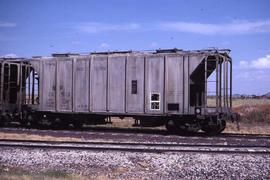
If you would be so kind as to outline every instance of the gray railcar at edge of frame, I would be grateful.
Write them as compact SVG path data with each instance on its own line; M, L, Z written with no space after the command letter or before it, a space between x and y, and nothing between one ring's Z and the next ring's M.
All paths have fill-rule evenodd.
M161 49L151 52L136 52L132 51L91 53L86 55L74 54L54 54L50 57L34 57L30 59L11 59L1 58L0 63L0 79L1 117L0 121L2 125L12 121L18 121L25 125L36 126L45 123L58 127L65 127L71 124L79 129L84 124L104 124L112 117L131 117L135 119L135 125L146 126L158 126L165 125L168 130L174 132L195 132L202 130L209 134L218 134L225 129L227 120L235 120L239 116L232 112L232 61L229 55L230 50L211 49L192 51L186 51L175 49ZM208 87L211 83L214 90L209 92ZM214 73L214 80L207 79Z

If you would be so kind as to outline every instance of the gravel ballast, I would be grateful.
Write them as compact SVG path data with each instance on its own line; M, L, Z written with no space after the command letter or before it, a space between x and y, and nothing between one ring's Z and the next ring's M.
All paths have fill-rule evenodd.
M270 177L270 156L266 154L233 154L201 153L174 153L170 152L164 153L145 153L125 152L93 151L71 150L42 149L14 148L0 147L0 164L9 167L18 167L33 173L40 173L52 170L66 172L70 174L77 174L92 177L118 178L122 179L131 178L162 179L196 178L201 179L209 178L214 179L220 178L224 179L266 179Z

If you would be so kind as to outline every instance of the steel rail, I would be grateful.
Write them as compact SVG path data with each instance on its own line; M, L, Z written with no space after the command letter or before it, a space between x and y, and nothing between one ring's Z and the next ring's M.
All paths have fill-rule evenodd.
M269 139L270 141L270 135L268 134L248 134L232 133L222 133L216 136L212 136L215 137L231 138L235 138L250 139Z
M86 134L88 133L92 135L94 132L97 136L98 135L102 134L103 135L107 134L110 135L110 133L117 133L119 136L124 135L128 133L132 136L137 135L147 136L151 135L155 136L159 136L163 138L168 138L168 136L174 136L182 139L183 138L196 138L200 137L205 138L211 138L214 140L220 139L221 138L225 138L229 139L236 138L248 140L252 140L256 139L260 140L264 139L270 141L270 135L268 134L251 134L229 133L222 133L218 135L214 136L209 136L205 134L200 132L191 134L183 135L171 134L165 131L161 130L152 130L146 129L148 130L138 129L140 130L134 129L125 129L101 128L94 128L90 130L92 131L85 131L63 130L53 130L35 129L13 128L0 128L0 131L6 133L18 133L18 134L31 132L31 134L38 135L42 135L47 134L53 136L54 136L54 133L61 134L61 133L64 135L69 132L71 137L73 133L74 135L78 135L78 132L84 134L88 135Z
M153 153L172 152L189 152L212 153L239 153L244 154L242 153L263 154L270 154L270 146L238 145L211 144L190 144L168 143L138 143L120 142L122 143L116 142L80 142L58 141L38 141L30 140L32 141L22 140L0 140L0 147L34 148L47 149L64 149L75 150L108 151L117 151L140 152L149 152Z

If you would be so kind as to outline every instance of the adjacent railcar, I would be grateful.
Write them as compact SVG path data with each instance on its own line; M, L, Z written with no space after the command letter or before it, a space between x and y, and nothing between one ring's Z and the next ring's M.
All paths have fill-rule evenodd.
M4 59L0 61L1 67L1 121L5 122L17 119L22 123L35 125L43 123L47 123L56 126L67 126L72 123L75 127L80 127L84 124L97 124L106 123L109 117L134 117L136 125L147 126L157 126L166 125L167 130L181 132L202 130L210 134L216 134L222 132L226 125L226 121L235 117L231 110L232 104L232 61L229 55L229 50L219 50L215 49L192 51L186 51L175 49L165 49L152 52L134 52L130 51L120 52L108 52L92 53L87 55L71 54L54 54L50 57L35 57L31 59L20 59L10 60ZM208 90L209 78L210 74L215 74L215 79L210 81L215 87L211 94Z

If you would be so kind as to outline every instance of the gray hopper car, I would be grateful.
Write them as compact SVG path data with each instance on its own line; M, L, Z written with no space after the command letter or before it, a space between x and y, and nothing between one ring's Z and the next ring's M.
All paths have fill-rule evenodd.
M229 50L219 50L215 49L192 51L186 51L175 49L166 49L150 52L135 52L131 51L121 52L108 52L92 53L87 55L71 54L54 54L50 57L34 57L30 59L1 59L0 64L1 120L2 124L13 120L17 120L24 124L36 125L44 122L57 126L67 126L72 123L75 127L80 127L84 124L105 124L110 117L134 117L136 125L147 126L157 126L166 125L168 130L176 132L185 132L202 130L209 134L217 134L223 131L226 125L226 120L233 120L237 116L231 111L232 103L232 61L229 55ZM208 91L209 78L211 74L215 74L214 85L214 90L210 95Z

